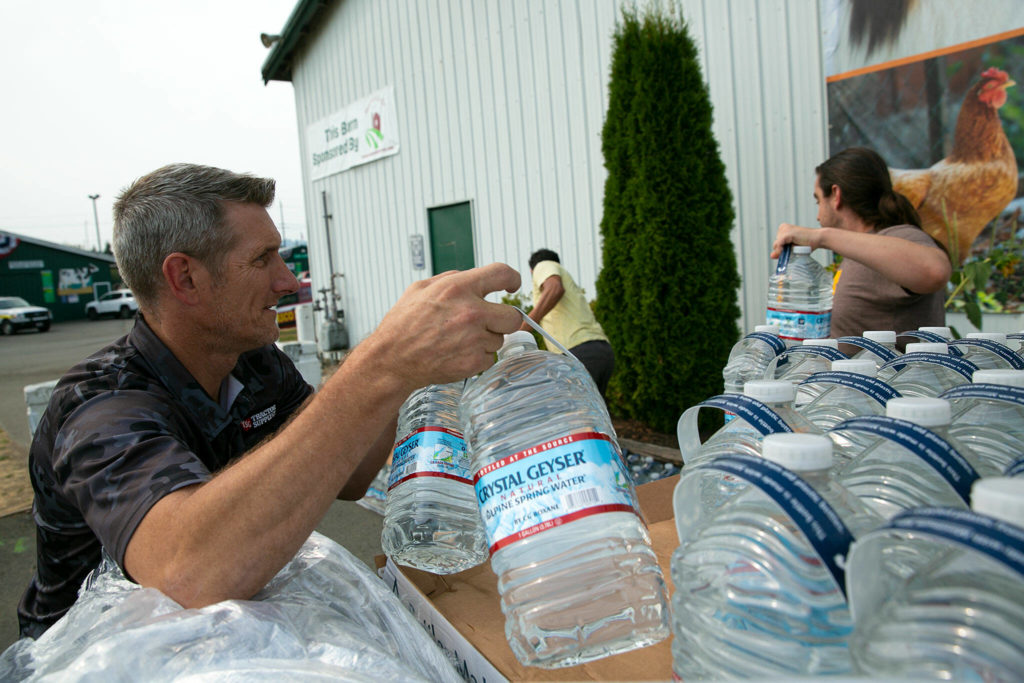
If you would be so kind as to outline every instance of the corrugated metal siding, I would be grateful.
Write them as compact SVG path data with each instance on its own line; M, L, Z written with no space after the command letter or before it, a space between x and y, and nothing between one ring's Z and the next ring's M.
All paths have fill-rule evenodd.
M768 277L773 266L768 254L778 225L785 221L807 226L816 226L816 209L812 195L814 170L827 156L827 113L818 0L682 0L683 11L699 49L715 113L714 128L734 198L736 221L732 234L743 282L740 302L743 312L741 329L749 331L764 321Z
M520 2L437 0L430 2L347 0L335 3L295 63L293 74L302 155L306 157L305 126L384 86L393 85L401 148L399 154L305 185L312 272L317 289L325 285L328 271L321 192L327 190L335 271L345 273L340 285L350 333L355 341L367 335L410 283L431 273L412 269L408 243L410 235L422 234L428 249L427 208L465 201L473 202L475 263L506 261L521 271L528 297L528 255L541 246L556 249L591 297L600 263L599 229L604 172L600 149L612 31L620 3L602 2L590 7L571 2Z
M529 296L527 256L540 246L555 249L591 298L601 259L599 231L605 174L600 138L606 107L612 36L623 3L610 0L594 3L566 0L464 1L348 0L335 2L296 59L293 74L302 156L306 158L305 126L382 87L393 85L401 149L398 154L312 183L304 165L312 273L316 288L324 287L329 276L321 192L327 190L335 271L345 274L339 284L351 336L356 342L368 334L409 284L431 273L412 269L408 243L410 235L422 234L428 250L427 208L465 201L472 202L476 264L505 261L520 270ZM769 245L776 226L782 220L813 221L812 168L824 158L824 79L821 68L817 1L685 0L682 8L702 51L716 114L715 126L737 205L737 226L733 234L745 283L742 299L746 328L762 320Z

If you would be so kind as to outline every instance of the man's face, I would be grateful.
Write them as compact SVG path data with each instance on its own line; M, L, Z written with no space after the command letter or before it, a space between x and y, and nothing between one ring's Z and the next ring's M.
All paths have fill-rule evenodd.
M825 197L819 183L819 179L816 175L814 186L814 196L818 209L817 219L821 227L838 227L838 217L832 205L832 197Z
M261 347L277 340L279 335L275 306L282 296L298 291L298 282L279 254L280 236L267 211L260 205L226 202L225 219L234 236L232 248L224 255L221 275L209 290L209 305L204 307L208 313L209 331L222 341L226 350L239 353Z

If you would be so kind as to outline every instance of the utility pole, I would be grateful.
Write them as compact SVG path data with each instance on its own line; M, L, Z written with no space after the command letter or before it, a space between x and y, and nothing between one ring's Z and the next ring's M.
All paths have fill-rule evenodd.
M286 243L285 242L285 226L284 217L283 202L279 201L280 217L280 229L282 244Z
M92 200L97 243L97 252L100 253L103 251L98 224L98 216L96 204L96 200L101 196L98 194L91 194L87 196Z

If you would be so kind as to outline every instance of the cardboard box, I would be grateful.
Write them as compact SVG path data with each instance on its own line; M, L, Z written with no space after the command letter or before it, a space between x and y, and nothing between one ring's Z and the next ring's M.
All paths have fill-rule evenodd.
M518 681L576 681L595 680L618 681L666 681L672 679L670 638L651 646L573 667L550 669L523 666L516 659L504 636L505 618L501 611L496 577L488 563L456 574L441 576L397 565L378 555L377 562L379 573L417 617L441 646L457 657L458 667L466 680L487 683L503 680ZM672 496L679 475L643 485L637 489L641 507L648 522L654 549L671 593L669 565L671 556L678 544L672 509Z

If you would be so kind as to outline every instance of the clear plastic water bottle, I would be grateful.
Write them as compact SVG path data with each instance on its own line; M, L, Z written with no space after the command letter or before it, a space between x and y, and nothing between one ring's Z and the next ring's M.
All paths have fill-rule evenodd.
M832 278L829 272L810 256L811 247L785 245L779 257L775 272L769 279L766 315L767 323L779 325L781 337L798 343L804 339L826 338L830 336L830 325L833 299Z
M837 425L833 433L873 437L860 453L838 471L837 479L880 515L888 519L899 512L917 506L938 505L965 509L969 506L970 487L982 472L987 475L1002 473L985 464L949 434L950 402L936 398L910 397L893 399L887 403L887 415L853 419Z
M1002 333L968 333L967 338L950 342L950 346L961 350L963 358L973 363L980 369L1024 369L1024 358L1010 348L1007 344L1007 336Z
M894 330L866 330L861 334L864 338L882 345L892 351L896 351L896 345L897 337Z
M844 420L865 415L881 415L885 413L887 401L899 397L899 393L876 377L877 368L874 360L868 357L833 361L830 372L812 374L797 387L796 409L803 415L825 432Z
M777 325L757 325L754 332L745 336L733 346L726 364L723 370L724 392L738 394L743 393L743 385L748 381L762 379L769 363L786 349L786 344L779 336L779 329Z
M920 326L917 331L929 334L936 335L948 341L953 340L953 335L950 327L946 326Z
M955 386L970 382L973 372L978 368L973 363L951 353L949 344L934 342L920 342L906 344L906 353L898 358L883 364L878 370L878 378L886 382L904 396L934 397Z
M772 433L787 432L822 434L822 430L798 413L794 404L796 389L791 382L784 380L757 380L745 383L743 395L723 394L704 401L684 411L677 424L677 435L685 468L690 468L713 459L719 455L740 453L757 456L761 455L761 445L765 436ZM702 444L698 428L698 411L704 408L714 408L733 413L736 417L727 423Z
M952 435L981 457L1003 470L1024 454L1024 370L999 369L975 370L972 383L959 386L944 392L941 397L950 401L953 414L949 430Z
M438 574L454 573L480 564L487 560L487 545L477 506L470 470L470 460L458 422L458 408L464 381L450 384L431 385L413 392L400 408L396 439L388 483L381 542L384 552L398 563Z
M1022 457L1010 465L1004 473L1004 476L1009 477L1024 477L1024 457Z
M829 476L832 459L829 439L817 434L771 434L764 438L763 458L742 455L725 456L693 469L684 468L674 495L674 511L680 543L672 558L673 600L673 668L677 679L708 678L719 680L752 677L783 680L794 676L844 674L852 669L846 643L854 627L845 599L844 560L850 542L882 522Z
M655 643L669 635L668 599L663 577L603 400L586 369L570 355L539 351L530 332L507 335L496 364L467 386L460 408L460 419L470 452L478 503L486 531L506 624L506 637L516 657L522 664L551 668L569 666Z
M825 338L827 339L806 339L798 346L793 347L781 354L769 363L764 375L764 379L784 379L794 383L798 383L815 373L829 370L833 361L847 359L846 355L839 351L837 339Z
M972 511L938 508L918 508L898 515L887 524L859 538L853 545L847 561L847 580L850 604L856 624L849 648L857 671L873 678L908 680L1020 681L1024 666L1024 537L1024 479L992 478L977 481L972 491Z
M855 359L871 359L879 366L899 356L896 346L897 334L893 331L876 331L868 330L858 337L842 337L838 339L839 343L856 347L856 351L850 356ZM849 347L842 347L843 351Z

